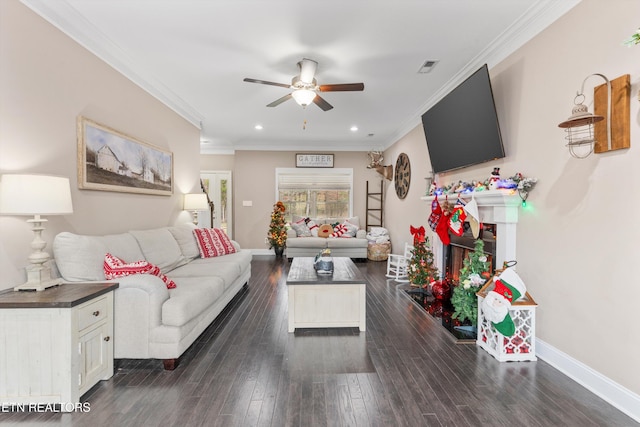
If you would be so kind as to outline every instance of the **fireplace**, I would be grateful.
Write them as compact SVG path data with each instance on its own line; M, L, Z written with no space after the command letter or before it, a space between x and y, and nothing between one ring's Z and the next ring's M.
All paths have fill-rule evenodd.
M505 261L516 260L516 228L518 220L518 211L522 201L515 190L490 190L472 193L477 203L481 223L493 225L494 243L494 257L493 265L500 269ZM446 272L445 255L446 248L434 232L430 238L435 258L436 265L442 272ZM426 196L421 198L429 208L435 196ZM461 197L468 203L471 199L471 194L465 194ZM455 201L455 196L448 196ZM438 198L444 200L444 195Z
M501 268L504 262L516 259L516 228L518 217L518 211L521 201L517 193L506 190L491 190L472 195L477 201L481 224L479 237L483 240L485 253L491 266L491 274L497 268ZM460 237L451 235L451 245L444 246L436 234L432 233L430 239L435 258L436 265L451 285L458 284L459 272L468 253L475 249L474 239L468 223L465 223L465 233ZM443 325L456 339L458 343L476 343L476 328L470 326L469 322L462 323L452 318L453 308L448 298L441 300L436 300L430 292L419 289L408 290L412 298L434 317L440 319ZM431 206L434 197L430 196L421 198ZM471 195L464 195L463 199L467 202L471 199Z
M450 284L458 284L460 270L463 266L463 262L475 248L475 240L467 223L465 223L464 232L462 236L450 235L451 242L449 246L444 247L444 276ZM484 244L484 252L491 267L490 272L492 274L496 267L495 263L496 255L497 228L495 224L483 224L477 238L482 240Z

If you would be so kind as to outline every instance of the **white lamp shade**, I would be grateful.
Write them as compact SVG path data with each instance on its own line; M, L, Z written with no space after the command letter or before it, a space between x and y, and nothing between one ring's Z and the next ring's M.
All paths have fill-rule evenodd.
M39 175L5 174L0 179L0 213L10 215L64 215L73 213L69 179L64 177Z
M304 89L294 90L291 95L298 104L302 106L306 106L310 104L317 95L315 91Z
M205 210L209 208L207 197L205 193L197 193L193 194L184 194L184 210Z

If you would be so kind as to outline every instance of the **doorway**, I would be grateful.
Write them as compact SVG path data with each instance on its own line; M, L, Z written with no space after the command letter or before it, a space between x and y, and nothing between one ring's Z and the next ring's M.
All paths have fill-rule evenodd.
M231 238L233 238L232 216L232 176L231 171L201 171L200 175L204 189L213 205L212 215L202 215L199 222L199 226L218 228L222 229Z

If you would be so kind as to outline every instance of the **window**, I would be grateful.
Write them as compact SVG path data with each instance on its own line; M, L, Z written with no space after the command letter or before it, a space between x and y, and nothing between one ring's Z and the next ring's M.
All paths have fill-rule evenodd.
M343 218L352 216L352 196L353 170L349 168L339 168L316 170L293 168L277 168L276 173L276 198L284 203L286 207L285 218L288 222L292 220L293 215L316 218Z

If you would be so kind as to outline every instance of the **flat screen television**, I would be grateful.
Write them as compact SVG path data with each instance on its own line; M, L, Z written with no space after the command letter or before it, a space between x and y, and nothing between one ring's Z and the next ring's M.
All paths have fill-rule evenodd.
M495 106L487 65L485 64L421 116L433 173L448 171L505 157L504 149Z

